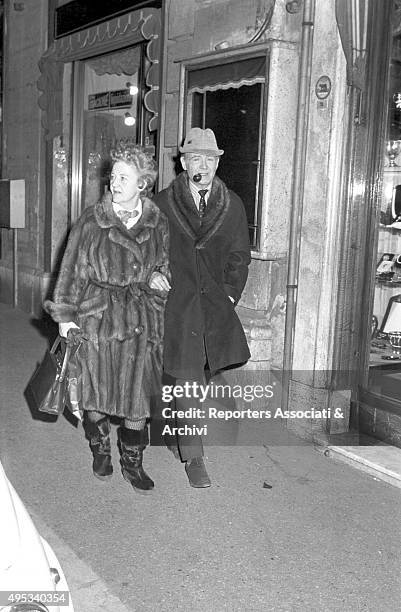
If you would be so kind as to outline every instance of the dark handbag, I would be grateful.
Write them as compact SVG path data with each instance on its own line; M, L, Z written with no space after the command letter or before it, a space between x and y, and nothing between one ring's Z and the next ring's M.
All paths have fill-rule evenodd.
M60 346L60 350L58 350L62 338L58 336L50 350L47 350L44 359L38 367L27 386L27 395L32 400L33 406L37 411L43 412L57 416L63 412L67 397L67 384L68 380L67 371L67 366L71 351L71 347L68 343L65 348Z

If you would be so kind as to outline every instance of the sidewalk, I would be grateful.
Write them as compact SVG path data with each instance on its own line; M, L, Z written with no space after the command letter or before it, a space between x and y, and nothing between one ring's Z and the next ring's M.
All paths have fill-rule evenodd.
M47 344L45 329L26 314L0 304L0 415L0 454L6 473L62 562L77 612L138 612L170 611L195 612L294 612L392 611L398 609L401 594L400 563L401 518L399 489L379 478L379 460L370 458L376 472L372 475L337 460L351 453L339 445L315 448L283 431L270 432L266 441L252 446L206 446L207 463L213 486L205 491L189 488L183 466L164 447L150 447L145 454L145 467L157 484L152 496L137 496L122 478L119 470L115 428L112 432L112 450L115 473L111 481L105 484L92 477L90 453L81 426L75 427L64 417L55 422L33 420L22 393L37 361L41 359Z

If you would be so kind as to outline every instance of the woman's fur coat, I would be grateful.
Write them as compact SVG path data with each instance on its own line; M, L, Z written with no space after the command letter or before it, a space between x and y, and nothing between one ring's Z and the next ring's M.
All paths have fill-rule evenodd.
M160 271L169 278L168 255L168 226L166 218L150 199L143 198L143 215L129 231L114 212L110 192L97 204L86 209L71 231L52 301L46 301L44 307L56 322L74 322L81 328L84 338L77 353L77 366L81 373L82 397L82 409L139 420L149 416L151 395L160 391L164 310L166 295L149 287L150 277L154 271Z

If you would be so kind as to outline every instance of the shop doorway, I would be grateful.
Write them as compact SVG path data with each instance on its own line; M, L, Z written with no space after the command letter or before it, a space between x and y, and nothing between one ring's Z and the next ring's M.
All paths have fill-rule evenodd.
M46 146L44 232L44 269L51 274L56 268L64 244L66 233L86 207L96 202L108 187L110 165L109 158L110 150L119 139L128 139L146 147L151 155L157 156L157 135L159 126L161 27L160 3L147 3L142 9L127 11L114 18L115 11L111 6L109 19L92 21L87 13L85 20L76 9L79 3L74 3L73 20L65 32L56 28L55 37L39 62L40 76L38 80L39 98Z
M131 47L76 62L74 80L72 158L72 221L85 208L99 200L108 188L110 171L110 151L120 140L128 140L137 144L144 144L145 130L143 95L145 89L144 76L146 69L143 45L139 44ZM145 139L149 146L149 134Z

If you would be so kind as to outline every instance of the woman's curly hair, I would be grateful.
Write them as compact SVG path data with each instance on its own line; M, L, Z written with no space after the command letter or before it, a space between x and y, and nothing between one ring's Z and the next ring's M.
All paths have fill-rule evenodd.
M141 180L138 181L139 185L143 184L143 188L141 188L142 194L147 195L152 191L156 180L158 171L156 163L151 154L146 151L144 147L133 143L130 141L121 140L110 152L112 162L123 161L128 164L133 165L137 171Z

